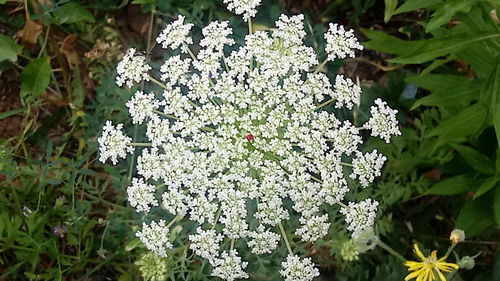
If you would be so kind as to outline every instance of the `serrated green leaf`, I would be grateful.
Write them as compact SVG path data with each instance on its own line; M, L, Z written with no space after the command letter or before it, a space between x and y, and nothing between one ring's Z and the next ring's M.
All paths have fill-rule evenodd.
M466 108L459 113L445 120L441 121L441 123L426 134L425 137L441 136L443 138L442 141L449 140L466 137L478 132L481 130L486 118L487 112L486 108L480 103L477 103L473 105Z
M91 12L83 6L75 2L69 2L59 7L53 11L53 15L56 20L59 24L66 24L80 22L94 23L95 19Z
M420 42L420 47L407 54L388 60L388 62L406 64L418 64L426 62L445 55L458 53L470 44L481 41L500 37L500 34L496 33L481 33L473 35L465 34L455 34L455 35L443 38L437 38L425 40L411 41L409 42Z
M395 9L396 9L398 2L398 0L384 0L385 6L384 18L384 22L388 22L392 16Z
M20 75L21 85L21 95L26 98L29 94L30 96L35 97L43 93L48 86L50 81L50 75L52 70L50 64L50 60L48 56L44 56L36 59L30 62L23 70Z
M490 76L481 94L480 101L486 106L490 106L490 112L492 120L495 130L497 139L497 143L500 148L500 85L500 56L497 60L497 66Z
M474 190L476 189L477 185L481 183L482 179L474 179L467 175L460 175L445 179L436 184L426 191L425 194L440 195L452 195Z
M497 225L500 225L500 188L497 188L495 191L493 205L494 210L494 214L495 220Z
M419 48L425 43L424 40L414 41L406 41L379 31L372 30L366 29L361 29L363 33L371 40L363 43L366 48L386 53L400 55L404 55L412 53Z
M429 95L422 98L416 101L412 107L412 110L418 107L423 105L428 106L452 106L458 104L467 104L474 100L477 100L484 84L484 81L480 79L476 79L472 80L466 79L459 83L449 84L443 89L434 92Z
M21 49L21 46L15 43L15 41L11 38L7 36L0 34L0 62L4 61L5 60L9 60L13 62L17 62L17 55Z
M475 200L471 200L466 202L462 208L457 218L456 227L465 231L467 237L473 237L483 232L486 228L490 227L495 223L494 219L491 204L492 206L492 198L487 196L483 196Z
M451 144L452 147L459 152L460 155L466 160L468 165L472 168L481 173L489 175L495 175L495 163L487 157L476 150L470 147L462 145L456 144Z
M394 11L393 15L406 12L417 10L422 8L426 8L435 5L439 4L444 0L410 0L406 1L399 7Z
M444 24L448 23L454 15L458 12L468 12L472 6L477 1L471 0L448 0L445 4L435 11L436 12L432 15L432 19L425 25L425 29L428 33L434 30Z
M419 75L409 76L405 78L405 82L413 84L421 88L431 91L435 91L440 90L444 88L448 88L451 85L459 84L464 83L469 83L472 79L457 75L441 74L427 74L425 75Z
M482 195L494 188L500 180L500 179L499 179L495 177L491 177L484 180L484 181L479 187L476 192L474 196L474 199L481 196Z

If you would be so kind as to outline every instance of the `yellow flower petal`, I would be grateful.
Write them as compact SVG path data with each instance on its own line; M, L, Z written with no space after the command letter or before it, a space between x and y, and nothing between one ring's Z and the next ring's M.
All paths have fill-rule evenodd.
M420 250L417 244L415 242L414 247L414 253L423 261L425 261L426 258Z
M445 275L444 277L443 273L441 273L438 269L437 271L441 281L447 281Z
M421 276L422 269L415 271L406 276L404 280L407 281L419 276L420 274Z

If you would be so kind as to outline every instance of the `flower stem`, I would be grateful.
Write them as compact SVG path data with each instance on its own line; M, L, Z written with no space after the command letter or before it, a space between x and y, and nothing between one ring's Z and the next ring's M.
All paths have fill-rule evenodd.
M282 237L285 242L287 249L289 253L289 255L293 255L293 251L292 250L289 242L285 231L281 222L278 223L278 224Z
M236 240L232 239L230 241L230 250L231 252L234 248L234 245L235 241Z
M194 61L197 61L197 59L195 55L191 50L188 45L184 43L185 44L183 44L185 48L190 56Z
M317 110L335 101L336 100L332 98L332 99L329 100L319 105L314 109Z
M445 260L453 250L457 244L456 243L452 243L449 247L444 257Z
M163 113L163 112L157 110L153 110L153 112L157 114L167 118L169 119L178 120L178 118L172 115Z
M217 212L215 217L214 222L211 229L213 230L217 224L217 222L221 214L222 210L220 207Z
M250 17L248 20L248 28L249 34L250 36L253 32L252 27L252 22Z
M317 67L313 73L313 74L317 74L327 63L328 62L328 58L326 58L321 64L317 66Z
M130 146L143 147L151 147L152 145L152 143L139 143L134 142L126 144Z
M181 219L182 219L183 216L179 215L177 215L167 224L166 228L169 228L175 223Z
M406 259L389 246L380 240L379 239L377 245L378 245L385 250L391 254L395 257L402 261L403 263L406 262Z
M150 81L151 81L156 84L162 88L166 90L172 90L169 88L164 84L158 80L151 76L149 77Z
M344 162L340 162L341 165L349 167L353 167L353 165L349 163Z

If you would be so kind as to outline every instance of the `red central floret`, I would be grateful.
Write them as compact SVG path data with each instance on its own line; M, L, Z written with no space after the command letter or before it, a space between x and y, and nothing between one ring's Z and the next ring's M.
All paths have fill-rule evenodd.
M253 141L254 140L254 136L251 134L249 134L244 137L248 140L246 141Z

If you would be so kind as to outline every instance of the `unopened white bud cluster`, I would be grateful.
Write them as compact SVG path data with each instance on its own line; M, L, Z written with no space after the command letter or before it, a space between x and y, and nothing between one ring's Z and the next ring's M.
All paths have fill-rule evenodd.
M286 237L283 222L298 216L300 225L294 232L305 242L314 242L329 234L331 224L324 206L339 204L348 229L354 236L374 224L378 202L371 199L343 204L350 189L347 179L351 177L362 188L369 186L379 174L386 158L376 151L361 153L360 148L363 142L361 131L369 129L373 135L386 140L399 133L394 111L380 101L371 111L372 118L360 128L348 120L340 120L330 111L324 110L324 106L331 104L338 108L357 109L360 103L361 88L345 77L338 75L333 86L327 74L318 72L324 64L319 64L314 49L302 43L306 35L302 15L290 16L283 15L276 21L276 27L267 31L250 32L244 39L244 45L225 53L225 47L235 44L228 22L214 21L201 30L203 35L197 55L189 48L193 41L189 35L192 25L181 16L166 27L156 40L163 48L174 51L161 66L159 74L149 76L145 58L130 51L119 66L117 84L130 86L149 79L161 87L161 91L148 93L137 91L127 104L133 124L145 125L145 143L134 142L122 132L123 125L114 126L108 121L99 140L101 162L111 159L113 164L133 151L132 146L144 146L136 160L137 175L127 190L131 206L148 216L162 212L149 212L153 208L160 208L177 218L167 224L163 219L144 224L137 235L148 249L163 257L173 245L169 241L169 229L181 216L199 224L194 234L189 235L190 249L197 255L208 260L212 267L212 275L227 280L248 278L247 263L242 260L234 246L245 242L254 255L272 254L280 244L287 247L289 254L280 271L285 280L311 280L320 274L310 259L295 256ZM354 55L354 49L362 49L352 31L337 25L331 25L326 37L326 61ZM228 7L248 20L255 15L259 0L224 0Z

